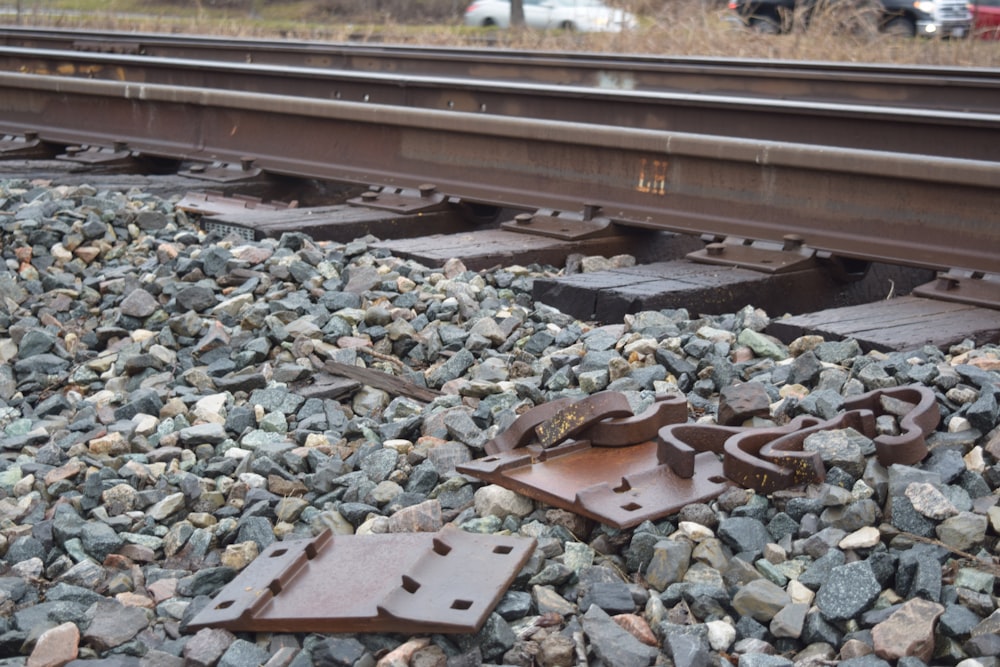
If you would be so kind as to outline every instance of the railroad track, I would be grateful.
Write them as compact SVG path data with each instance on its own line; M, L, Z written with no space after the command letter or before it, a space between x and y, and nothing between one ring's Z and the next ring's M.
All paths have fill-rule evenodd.
M108 32L79 33L69 30L0 27L0 45L12 47L266 65L328 69L343 72L385 73L391 75L481 79L630 91L667 92L793 100L992 113L1000 109L1000 81L993 69L904 66L744 59L735 61L715 58L523 51L471 48L451 48L212 38L208 37Z
M976 112L792 99L788 100L655 90L628 90L579 85L548 85L532 82L301 67L249 64L218 61L0 47L0 71L69 75L79 78L132 82L176 87L249 92L343 101L625 127L907 153L938 157L989 160L997 154L992 139L1000 128L1000 106L989 112Z
M969 298L981 305L998 303L993 275L1000 274L996 205L1000 168L993 146L1000 106L982 101L975 111L919 109L931 91L942 107L951 89L992 91L997 79L977 70L962 78L952 71L843 68L822 79L839 83L802 91L801 99L777 101L759 98L779 73L786 82L823 69L815 64L766 67L748 63L728 69L763 73L756 84L746 83L743 98L666 90L698 68L704 78L724 63L655 63L647 59L609 58L618 81L656 71L659 83L645 86L516 83L510 80L472 81L473 73L488 70L488 55L471 51L337 47L301 43L270 50L256 41L223 48L213 40L134 39L127 49L121 36L6 31L2 41L47 47L41 50L9 45L0 52L1 131L9 135L2 148L10 157L78 143L91 148L78 158L97 162L142 154L203 163L197 169L239 177L261 172L377 186L365 202L413 214L461 203L539 211L511 226L569 240L607 236L614 229L640 229L706 236L717 241L700 259L774 274L821 270L818 264L881 262L951 272L947 298ZM806 98L858 80L895 80L900 103L859 104L856 98L822 103ZM512 54L498 56L509 69L520 59L527 78L556 78L556 57L548 70ZM602 71L595 55L560 60L580 80ZM385 73L453 61L451 75ZM318 58L322 52L330 62L279 66L258 63L269 58ZM186 49L196 51L201 61L167 57ZM336 53L355 64L344 69L333 68Z

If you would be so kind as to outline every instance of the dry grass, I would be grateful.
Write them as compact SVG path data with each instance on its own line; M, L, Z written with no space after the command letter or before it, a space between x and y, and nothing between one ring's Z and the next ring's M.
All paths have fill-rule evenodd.
M40 0L30 6L23 0L21 24L61 27L340 41L364 41L432 45L489 45L500 48L654 54L690 56L890 63L947 66L1000 67L1000 43L977 40L952 41L891 38L866 28L843 29L842 18L815 21L811 28L780 36L762 35L734 26L724 5L708 0L616 0L641 16L641 28L626 34L572 34L524 30L490 31L462 27L460 17L466 0L290 0L283 2L260 0L197 0L194 6L187 2L155 3L132 0Z

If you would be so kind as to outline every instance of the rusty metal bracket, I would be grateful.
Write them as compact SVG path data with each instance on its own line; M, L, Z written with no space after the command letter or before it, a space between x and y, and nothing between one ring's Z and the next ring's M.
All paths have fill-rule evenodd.
M534 430L541 448L549 448L608 418L631 417L633 413L626 397L618 392L607 391L597 393L572 403L559 411L549 419L537 425Z
M596 205L586 205L581 213L575 213L545 209L541 209L533 213L523 213L516 215L513 221L508 221L501 224L503 230L567 240L576 240L612 236L617 233L611 219L598 215L600 207Z
M362 193L359 197L348 199L347 203L354 206L362 206L378 210L382 210L409 215L445 210L449 207L450 201L448 197L438 192L436 186L432 184L422 184L417 189L407 188L380 188L372 189Z
M188 625L192 632L208 626L236 631L293 632L353 632L464 633L477 631L534 549L534 539L470 533L448 526L438 533L411 533L335 536L328 530L315 538L273 543L219 593Z
M672 423L683 423L688 418L688 406L686 398L682 395L668 395L658 397L648 408L639 415L617 418L607 418L595 423L584 430L580 437L589 440L594 446L613 447L628 446L654 439L661 425Z
M0 137L0 159L47 159L55 157L56 153L53 146L39 139L38 133L29 131L22 136L6 134Z
M523 447L534 439L536 427L554 416L562 409L572 404L572 399L566 398L562 398L543 403L528 410L522 414L505 430L486 443L484 447L486 453L490 455Z
M690 253L686 256L689 260L702 263L732 266L773 274L797 271L818 267L819 264L814 251L805 246L802 238L795 235L785 235L783 245L766 242L735 238L728 238L723 241L710 243L703 249Z
M913 295L928 298L969 304L994 309L1000 309L1000 275L966 271L952 270L938 275L936 281L922 285L912 290Z

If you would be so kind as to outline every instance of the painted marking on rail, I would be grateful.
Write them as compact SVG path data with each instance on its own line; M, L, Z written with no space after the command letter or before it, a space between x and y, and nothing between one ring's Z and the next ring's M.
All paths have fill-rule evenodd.
M639 192L653 194L662 196L666 195L666 186L668 162L665 160L642 158L636 190Z

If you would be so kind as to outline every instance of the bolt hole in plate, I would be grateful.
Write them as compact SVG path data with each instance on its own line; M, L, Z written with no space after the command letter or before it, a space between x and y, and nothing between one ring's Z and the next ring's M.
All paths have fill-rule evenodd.
M477 631L535 548L535 540L517 537L472 534L449 525L437 533L408 533L359 536L334 536L328 531L310 540L295 540L273 544L227 585L189 624L191 632L208 626L236 631L297 632L344 632L465 633Z

